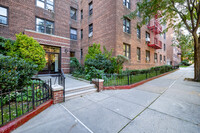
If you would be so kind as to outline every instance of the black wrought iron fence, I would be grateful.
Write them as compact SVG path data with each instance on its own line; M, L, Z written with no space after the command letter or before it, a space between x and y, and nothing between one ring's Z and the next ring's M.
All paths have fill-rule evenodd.
M179 68L179 66L175 66L171 67L168 67L158 68L146 70L136 71L132 71L122 74L103 74L102 77L104 80L104 84L105 88L107 86L115 86L130 85L141 81L144 80L154 77L167 72L174 70Z
M52 98L51 79L45 81L37 80L33 80L31 84L21 89L17 89L11 90L12 89L4 90L0 90L0 126L2 126L15 119L33 110L40 105Z

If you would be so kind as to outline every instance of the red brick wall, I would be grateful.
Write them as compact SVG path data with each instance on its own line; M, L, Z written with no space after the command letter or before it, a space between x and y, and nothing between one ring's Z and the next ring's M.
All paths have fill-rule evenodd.
M25 30L25 34L32 37L36 40L41 44L47 45L56 46L61 48L61 68L63 69L64 73L69 73L70 63L69 65L70 60L69 55L70 57L70 53L65 51L70 50L70 39L62 37L40 33L33 31Z
M148 30L146 26L141 27L141 39L137 39L137 35L136 30L137 22L141 20L138 18L135 20L131 20L131 34L128 34L123 32L123 21L122 19L123 15L127 15L128 14L136 8L136 2L137 1L131 0L131 10L126 8L123 4L122 0L118 1L108 0L100 0L102 1L93 0L93 15L91 16L88 15L88 5L91 0L83 0L80 4L80 10L83 9L84 17L80 24L82 29L83 29L84 37L80 42L80 46L82 47L84 51L84 55L88 53L87 52L89 44L95 43L99 43L103 46L105 46L109 50L114 49L114 55L116 56L120 54L123 55L123 43L128 43L131 47L131 58L129 63L126 63L124 68L133 69L142 69L151 67L155 66L164 65L164 61L160 62L160 54L167 57L166 53L163 49L159 50L155 50L155 49L148 46L147 47L146 40L146 31L150 32L151 34L152 39L151 39L153 42L153 38L152 34L154 34ZM93 23L93 37L91 38L88 37L88 25L90 24ZM141 47L141 61L137 62L137 47ZM146 64L146 50L150 50L150 62ZM158 53L158 63L154 63L154 53ZM163 37L158 37L163 43L164 44L166 40L163 39ZM84 59L83 57L82 62L83 64Z
M10 0L1 0L0 5L4 6L9 8L9 20L8 18L9 23L8 26L0 25L0 36L7 38L15 39L15 34L17 34L21 32L23 32L28 35L31 36L35 39L41 44L50 45L61 47L61 67L65 73L69 73L69 61L70 63L69 52L67 54L65 50L70 51L70 39L68 39L70 36L69 24L70 22L70 4L71 4L70 0L66 1L67 0L55 0L55 3L54 12L51 12L44 9L36 6L35 1L36 0L16 0L18 1ZM35 25L36 17L37 17L51 21L55 22L54 23L55 30L54 31L54 35L43 34L35 32Z

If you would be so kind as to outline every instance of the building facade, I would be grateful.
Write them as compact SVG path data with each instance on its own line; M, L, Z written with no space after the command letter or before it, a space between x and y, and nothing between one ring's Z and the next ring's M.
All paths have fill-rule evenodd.
M11 0L0 0L0 36L7 38L15 39L15 35L21 32L30 36L31 36L41 44L44 48L46 52L46 57L47 63L42 73L56 73L62 68L65 73L69 73L70 51L70 20L70 5L73 5L73 2L64 0L19 0L15 1ZM76 3L75 6L79 6Z
M81 15L83 12L83 16L80 21L81 30L81 35L83 32L83 37L79 38L79 42L81 47L82 54L80 59L83 64L84 60L84 57L87 53L88 48L90 44L97 43L101 44L101 46L105 46L109 50L114 49L114 56L123 55L127 56L131 60L125 64L124 69L143 69L166 64L167 54L166 50L168 46L167 42L166 35L161 35L159 34L163 29L159 23L156 18L150 21L150 26L145 26L140 27L136 24L141 21L140 15L134 20L122 19L123 15L127 15L136 9L136 3L140 1L130 0L119 0L115 1L111 0L103 0L99 1L95 0L81 0L79 8L81 11ZM90 13L90 6L92 3L92 13ZM90 26L92 26L92 33L90 30ZM155 30L158 26L160 29ZM156 24L153 24L155 20Z
M126 69L143 69L155 66L166 65L168 57L167 52L169 39L166 37L168 33L162 35L158 34L166 27L160 25L156 17L150 21L150 25L140 27L136 24L141 20L139 12L137 18L133 20L126 19L122 19L123 15L126 15L135 10L137 1L133 0L72 0L20 0L16 1L10 0L0 0L0 36L7 38L15 39L15 35L21 32L30 36L37 40L44 48L46 52L46 56L47 64L42 73L55 73L61 68L68 74L70 66L70 57L75 57L82 63L84 63L84 58L87 53L89 46L94 43L101 44L102 49L104 45L109 50L113 49L113 56L124 55L131 60L123 66Z
M167 54L168 55L167 58L167 65L171 65L176 66L174 65L179 65L179 64L181 61L181 49L175 46L173 46L173 40L177 39L174 37L176 36L173 30L171 29L168 30L167 38L169 38L169 40L167 40L168 45Z

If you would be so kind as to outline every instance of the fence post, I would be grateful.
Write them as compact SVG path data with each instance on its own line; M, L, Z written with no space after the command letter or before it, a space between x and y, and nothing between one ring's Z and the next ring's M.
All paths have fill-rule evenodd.
M147 78L147 71L145 72L146 74L146 80Z
M129 81L129 74L127 74L128 84L129 85L130 84Z
M35 99L34 88L34 84L33 82L32 91L32 101L33 109L35 109Z

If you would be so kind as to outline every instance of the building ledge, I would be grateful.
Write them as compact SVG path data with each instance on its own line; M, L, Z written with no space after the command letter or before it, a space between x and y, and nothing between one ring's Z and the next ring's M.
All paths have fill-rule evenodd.
M39 32L32 30L25 29L25 31L39 34L49 36L63 39L70 40L72 39L64 37L63 37L55 35L47 34Z

